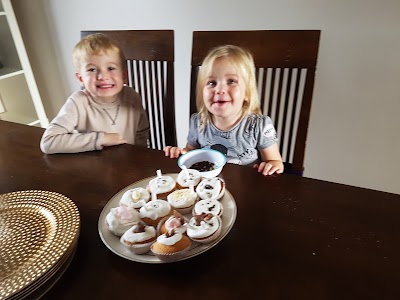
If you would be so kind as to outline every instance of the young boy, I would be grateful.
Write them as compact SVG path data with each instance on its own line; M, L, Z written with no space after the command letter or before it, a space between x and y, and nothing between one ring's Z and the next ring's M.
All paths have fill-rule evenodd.
M137 145L147 146L149 131L149 125L147 115L142 106L140 95L131 88L123 84L126 77L126 64L123 52L117 43L104 34L96 33L83 38L75 47L73 51L73 60L76 71L76 76L83 89L73 93L60 110L58 114L49 125L43 135L40 144L41 150L46 154L61 153L73 153L97 150L101 150L105 147L127 143Z

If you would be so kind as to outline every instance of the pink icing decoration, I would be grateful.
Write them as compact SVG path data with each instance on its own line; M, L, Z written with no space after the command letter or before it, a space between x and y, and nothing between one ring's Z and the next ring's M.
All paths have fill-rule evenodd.
M179 219L175 218L172 218L166 221L166 226L170 228L177 228L182 225L182 224Z
M122 206L115 208L117 209L117 213L121 218L122 220L126 219L130 219L132 218L132 214L131 211L129 211L126 207Z

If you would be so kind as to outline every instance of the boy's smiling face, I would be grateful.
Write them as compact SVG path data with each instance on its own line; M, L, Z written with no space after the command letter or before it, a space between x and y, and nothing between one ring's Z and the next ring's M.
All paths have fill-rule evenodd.
M102 52L97 55L89 55L81 59L81 64L79 72L76 72L76 76L84 87L92 96L96 101L109 103L114 102L117 98L117 94L122 90L124 82L124 77L125 73L120 61L120 58L118 54L114 52Z

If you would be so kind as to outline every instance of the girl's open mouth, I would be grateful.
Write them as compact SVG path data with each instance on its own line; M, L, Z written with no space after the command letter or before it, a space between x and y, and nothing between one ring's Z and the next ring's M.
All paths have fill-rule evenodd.
M218 100L216 101L214 101L213 104L216 104L221 105L229 102L231 101Z
M97 88L106 89L107 88L111 88L115 86L112 84L107 84L105 85L98 85Z

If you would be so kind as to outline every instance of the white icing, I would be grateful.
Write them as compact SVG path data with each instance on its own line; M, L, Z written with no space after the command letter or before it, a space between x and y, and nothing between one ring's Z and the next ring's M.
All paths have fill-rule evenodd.
M187 169L187 171L189 175L189 178L186 174L185 170L182 170L178 175L177 179L177 183L181 186L187 188L191 185L195 186L199 183L201 179L201 175L199 171L192 169Z
M187 223L186 222L182 224L179 222L175 216L170 216L164 224L167 231L170 232L172 229L176 232L174 233L179 233L184 234L182 233L186 232L187 227Z
M197 196L196 192L192 191L189 189L181 189L173 192L167 196L167 200L171 205L174 208L185 208L190 206L194 204L197 198Z
M175 183L174 179L170 176L160 176L150 180L149 184L149 188L152 194L153 193L160 194L168 192L174 189L176 183Z
M221 220L218 216L214 216L209 220L202 220L199 225L200 226L196 225L196 221L194 217L192 217L189 221L189 223L187 229L187 235L192 238L205 238L210 236L218 230L221 225Z
M214 177L214 178L203 179L199 184L196 189L196 191L200 198L203 199L212 198L219 199L222 194L223 190L222 179L218 177Z
M171 246L175 244L181 240L182 238L182 234L180 233L175 233L175 234L169 237L166 236L166 234L161 235L157 238L157 242L158 242L164 245Z
M106 217L106 221L108 228L116 234L121 235L132 226L136 224L140 219L139 213L136 210L122 206L120 206L115 208L111 208L109 212Z
M142 207L141 207L139 211L141 219L142 218L149 218L153 220L166 216L171 210L171 206L167 201L158 199L156 200L152 200L148 202Z
M119 204L125 206L132 208L138 209L144 205L144 204L150 200L150 195L148 191L144 188L141 187L137 188L131 189L125 192L122 196Z
M122 236L120 240L123 244L124 242L133 243L142 242L150 239L156 236L156 231L154 227L152 226L145 226L144 231L145 232L141 232L135 233L134 230L136 229L136 225L126 231Z
M212 214L220 216L221 215L223 210L223 206L221 202L215 199L205 199L198 201L194 207L194 214L199 215L203 213L212 213Z

